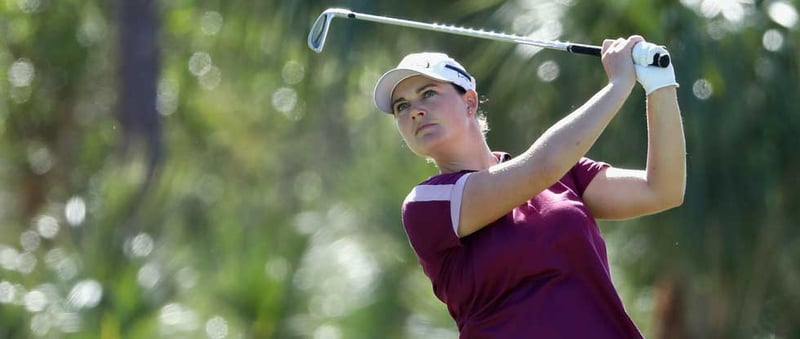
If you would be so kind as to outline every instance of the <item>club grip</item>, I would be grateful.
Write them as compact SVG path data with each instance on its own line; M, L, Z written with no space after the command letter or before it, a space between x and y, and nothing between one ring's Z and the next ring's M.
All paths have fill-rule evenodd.
M669 66L671 61L670 58L669 54L659 55L661 54L655 54L653 58L652 65L657 66L663 68L665 68Z
M569 43L566 49L569 52L576 54L580 54L596 56L601 56L601 47L599 46L581 44ZM661 54L655 53L652 60L648 65L664 68L668 67L670 64L670 58L669 54Z
M580 54L597 56L601 56L601 47L597 46L581 44L570 43L567 47L567 51L576 54Z

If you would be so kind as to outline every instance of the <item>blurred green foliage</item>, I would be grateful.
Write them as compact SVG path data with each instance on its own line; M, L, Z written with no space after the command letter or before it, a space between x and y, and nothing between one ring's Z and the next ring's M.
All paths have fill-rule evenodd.
M458 335L444 305L435 299L402 231L398 206L411 187L436 171L405 148L390 119L372 106L371 91L376 79L408 52L440 50L460 59L476 77L491 128L488 138L493 148L519 154L548 126L590 97L606 80L598 59L520 46L362 22L335 20L324 51L316 55L304 45L312 21L327 7L346 7L357 11L594 44L606 38L639 34L670 47L676 69L688 144L689 183L684 206L669 212L622 222L602 222L616 283L630 313L648 338L800 338L800 200L798 85L798 1L712 0L657 1L493 0L384 2L266 1L151 1L157 39L151 42L159 57L155 98L159 128L140 130L119 115L129 79L118 71L122 53L138 53L121 37L120 2L0 0L0 281L0 338L454 338ZM638 88L588 156L623 167L643 167L646 148L643 92ZM148 140L163 154L153 166ZM132 117L144 118L145 111L133 110Z

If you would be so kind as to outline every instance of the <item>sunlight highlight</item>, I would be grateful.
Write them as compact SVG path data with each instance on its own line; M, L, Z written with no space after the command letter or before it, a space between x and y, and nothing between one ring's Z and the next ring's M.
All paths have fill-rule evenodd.
M793 28L797 25L798 19L798 12L796 8L790 3L785 1L776 1L769 4L767 10L768 15L773 21L782 26L788 28Z
M272 95L272 104L275 109L291 119L291 114L290 114L297 104L298 98L297 92L293 89L289 87L282 87L275 91Z
M776 52L782 49L784 44L784 39L783 34L779 31L775 29L770 29L765 32L762 37L762 44L765 49L772 52Z
M222 339L228 337L228 324L226 320L220 316L215 316L208 320L205 327L207 336L212 339Z
M72 288L67 297L66 300L68 304L76 309L87 309L96 307L101 300L103 293L103 289L100 283L92 279L88 279L79 282Z
M135 258L140 258L147 257L151 253L154 248L154 240L149 234L145 233L141 233L127 240L125 244L125 252L128 257Z
M60 227L57 220L51 216L45 215L38 218L35 223L35 228L38 233L42 238L51 239L55 238L59 231Z
M83 199L79 196L74 196L68 200L65 206L65 211L64 211L67 223L74 227L79 226L84 222L86 214L86 205Z
M188 332L196 330L199 326L199 322L198 317L195 311L179 303L169 303L161 308L158 315L159 327L161 334L168 335L178 332Z
M20 233L20 243L24 251L29 252L35 251L41 244L41 239L38 233L32 230L28 230Z
M205 74L211 70L212 62L211 56L207 53L202 51L193 53L189 60L188 64L188 68L190 72L194 75L199 77Z
M102 14L97 11L87 11L76 33L75 38L81 46L90 47L104 41L109 30L108 26L104 21Z
M157 265L152 263L148 263L141 267L137 273L137 282L142 288L147 289L151 289L155 287L161 280L161 273Z
M694 82L692 89L694 96L701 100L706 100L710 98L713 94L713 88L710 82L706 79L699 79Z
M563 33L563 26L561 21L566 12L574 3L574 1L568 0L519 0L519 1L507 3L498 13L505 21L509 22L512 29L512 33L534 39L541 40L558 40ZM515 47L515 53L526 58L530 58L542 50L541 47L520 44Z
M297 61L291 60L285 64L281 72L282 78L287 85L293 85L299 83L303 80L305 74L305 70L303 65Z
M201 87L206 90L213 90L217 88L220 84L222 80L222 71L217 67L212 65L202 74L198 77Z
M220 31L222 27L224 22L223 17L219 12L212 11L205 12L200 21L201 31L206 35L216 35Z
M23 303L25 308L28 312L35 313L43 311L47 305L49 301L47 297L43 291L35 289L25 294L23 298Z
M19 59L11 64L8 70L7 77L10 84L15 87L26 87L31 85L35 77L36 73L35 67L30 60L22 58L23 59Z
M306 291L310 297L303 333L308 336L313 335L308 329L325 324L329 320L345 317L373 300L373 295L381 270L379 262L359 237L353 235L359 227L358 220L352 208L346 205L337 205L330 208L326 213L306 212L298 215L294 223L300 234L307 234L310 238L310 246L293 277L294 286L298 289Z
M341 339L342 335L341 330L336 326L329 324L325 324L320 326L314 331L313 335L313 339Z
M45 264L49 269L54 270L60 281L67 281L72 279L78 274L78 264L75 258L68 254L67 251L59 247L57 247L50 250L45 254L44 259Z
M29 147L28 152L28 162L31 169L35 174L41 175L46 173L50 171L54 164L54 160L52 155L50 151L46 146L42 145L38 145L34 144Z
M17 4L19 9L26 14L30 14L38 12L42 9L42 0L17 0Z
M54 325L60 332L65 333L75 333L79 332L82 328L82 322L79 314L72 312L57 312L52 315L53 319Z
M0 268L2 268L9 271L16 270L18 266L19 256L19 252L15 248L7 246L0 245Z
M176 111L179 104L179 98L180 90L176 81L168 79L162 79L159 82L157 92L157 111L163 116L168 116L172 114Z
M542 63L537 69L537 75L542 81L547 82L551 82L558 78L560 73L560 69L557 63L553 60L549 60Z
M12 247L4 246L0 245L0 267L6 270L19 272L23 274L29 274L35 269L37 262L36 258L30 251L20 252ZM21 241L28 242L32 240L25 239L28 237L21 237ZM30 244L22 246L31 246Z
M297 288L311 290L313 296L310 305L311 314L324 318L337 317L345 315L370 301L380 267L359 241L352 237L343 237L331 243L315 242L307 257L303 259L302 268L298 270L295 281Z
M30 274L35 268L38 262L35 255L30 252L25 252L16 257L16 270L21 273L25 275Z
M753 16L756 11L754 0L680 0L684 6L693 10L699 15L707 19L713 19L721 17L724 20L713 20L709 22L708 31L713 40L721 40L727 33L740 31L748 25L752 24L752 20L747 20L747 18Z
M16 290L10 282L4 280L0 282L0 304L10 304L15 300L16 296Z
M30 329L33 334L39 337L45 337L50 331L53 325L51 318L48 314L44 313L37 313L31 318L30 325Z

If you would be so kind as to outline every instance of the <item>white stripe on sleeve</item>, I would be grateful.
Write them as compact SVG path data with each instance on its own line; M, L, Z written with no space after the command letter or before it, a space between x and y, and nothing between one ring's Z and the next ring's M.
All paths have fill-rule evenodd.
M412 202L439 201L445 201L449 200L450 195L453 185L418 185L412 189L412 190L405 199L405 203Z
M452 226L455 234L458 238L458 227L460 219L460 213L462 202L462 198L465 185L467 178L473 173L467 173L459 178L456 183L451 193L450 202L451 216Z
M437 201L450 201L450 215L451 223L454 233L458 236L457 228L458 229L462 199L465 184L467 179L472 173L467 173L459 178L455 184L445 185L419 185L413 188L406 198L404 203L414 202Z

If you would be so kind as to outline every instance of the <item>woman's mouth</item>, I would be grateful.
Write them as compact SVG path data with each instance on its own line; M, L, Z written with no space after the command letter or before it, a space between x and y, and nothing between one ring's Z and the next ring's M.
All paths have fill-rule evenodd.
M416 134L418 134L422 131L426 129L435 125L435 123L423 123L416 128L415 133Z

